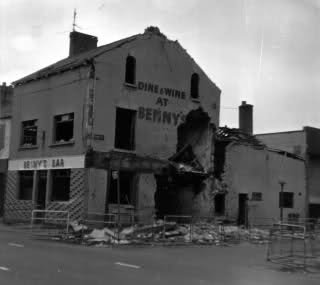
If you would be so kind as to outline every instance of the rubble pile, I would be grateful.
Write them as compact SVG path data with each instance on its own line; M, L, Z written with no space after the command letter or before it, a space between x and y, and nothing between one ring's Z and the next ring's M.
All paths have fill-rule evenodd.
M246 240L261 243L265 243L269 235L269 231L258 229L253 229L249 230L230 225L226 226L207 223L199 223L191 225L187 224L178 224L174 222L166 222L159 220L154 223L149 225L135 225L123 228L119 232L116 227L112 228L105 227L100 229L94 228L89 228L88 226L82 225L76 222L71 223L71 232L68 237L69 240L77 241L82 244L91 245L116 244L141 244L154 243L176 244L183 243L206 244L225 245L232 242L238 242L241 240Z

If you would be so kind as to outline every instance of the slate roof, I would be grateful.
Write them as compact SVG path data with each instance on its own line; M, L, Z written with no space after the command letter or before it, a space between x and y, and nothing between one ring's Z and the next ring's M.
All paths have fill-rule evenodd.
M133 41L137 39L142 34L138 34L101 46L89 51L70 57L66 58L46 67L35 72L18 80L11 83L15 85L20 85L25 83L43 78L69 70L82 66L88 65L92 59L101 55L105 53L113 50L120 47L125 44Z

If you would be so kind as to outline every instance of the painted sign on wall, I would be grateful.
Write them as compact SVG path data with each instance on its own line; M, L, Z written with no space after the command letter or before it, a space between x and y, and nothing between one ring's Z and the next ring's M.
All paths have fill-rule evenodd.
M176 126L184 122L186 116L181 112L174 112L166 110L163 110L163 108L167 107L169 102L169 98L186 100L186 94L184 91L165 87L163 87L157 84L146 82L138 81L138 89L149 93L155 95L162 95L158 96L155 102L156 108L153 108L141 106L138 109L138 119L143 120L149 121L155 123L166 124Z

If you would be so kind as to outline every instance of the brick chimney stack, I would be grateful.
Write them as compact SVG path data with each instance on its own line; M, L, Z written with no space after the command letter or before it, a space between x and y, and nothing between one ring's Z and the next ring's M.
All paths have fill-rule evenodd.
M70 34L69 56L69 57L97 48L97 46L98 38L94 36L82 33L76 31L72 31Z
M242 101L242 103L239 107L239 129L244 132L251 135L253 134L253 105L249 104L246 103L246 101Z

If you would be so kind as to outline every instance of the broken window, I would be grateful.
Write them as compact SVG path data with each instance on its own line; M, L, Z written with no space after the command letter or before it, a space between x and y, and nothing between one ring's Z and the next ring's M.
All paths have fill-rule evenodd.
M116 108L116 117L115 140L115 148L129 150L134 150L135 146L135 127L136 115L136 111L127 109L120 108Z
M111 175L110 178L111 179L110 184L108 199L109 204L117 204L118 202L118 191L117 189L118 185L118 181L117 181L119 178L120 190L120 204L124 204L133 205L134 203L134 193L133 189L134 189L133 185L134 181L134 173L125 171L120 171L117 176L115 175Z
M52 173L51 194L51 200L54 201L68 201L70 198L70 190L71 170L69 169L61 169L59 170L53 170Z
M252 195L251 200L254 201L262 201L262 193L260 192L252 192Z
M215 214L218 215L224 215L225 211L225 195L223 194L216 194L214 198L215 208Z
M126 58L126 62L125 79L125 83L131 84L135 84L136 78L136 60L133 56L129 56Z
M193 99L198 99L199 97L199 75L197 73L193 73L191 77L191 88L190 92L192 100Z
M69 142L73 140L74 134L74 113L70 113L68 114L58 115L54 117L54 142L57 143Z
M293 208L294 202L294 193L292 192L280 192L279 195L279 208Z
M32 200L33 186L33 181L34 171L19 171L19 190L18 199L21 200Z
M21 143L22 146L32 146L37 145L37 120L30 120L22 122Z

